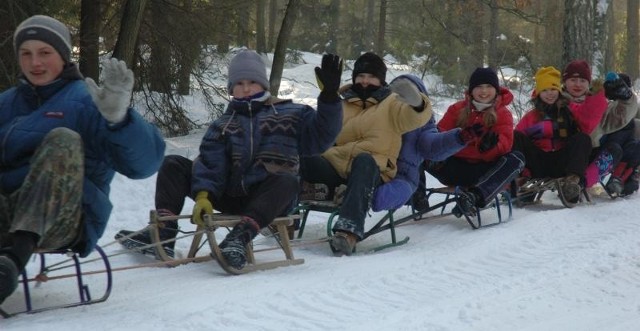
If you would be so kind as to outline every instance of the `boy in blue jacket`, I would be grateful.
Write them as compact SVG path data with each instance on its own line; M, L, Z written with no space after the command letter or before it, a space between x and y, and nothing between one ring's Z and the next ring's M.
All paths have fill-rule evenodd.
M111 182L116 171L132 179L146 178L157 172L164 155L165 143L158 130L129 106L134 81L133 74L122 61L112 59L103 64L104 88L100 88L89 77L85 82L76 65L70 61L72 44L68 27L49 16L35 15L22 22L16 29L13 41L21 72L19 85L0 94L0 304L16 289L18 275L24 268L36 248L45 250L70 249L85 257L92 251L105 229L112 207L108 197Z
M199 155L194 161L178 155L168 155L157 176L155 203L159 215L176 215L181 212L186 196L195 200L192 219L197 224L203 224L203 214L212 214L214 209L224 213L241 215L242 219L219 245L222 254L230 266L241 270L247 263L245 247L257 234L259 230L267 226L277 217L288 214L297 198L300 188L298 173L300 156L319 155L333 144L341 126L342 118L342 107L338 92L342 70L342 60L336 55L323 55L321 67L315 69L321 89L318 99L318 111L309 106L275 98L270 95L265 65L260 55L253 51L245 50L234 56L230 63L228 71L228 89L232 98L224 114L210 125L201 142ZM145 230L131 237L132 231L122 230L116 236L125 247L137 247L151 243L149 231ZM160 231L160 239L164 241L176 237L177 221L165 223L165 228ZM163 248L173 254L173 242L168 242Z

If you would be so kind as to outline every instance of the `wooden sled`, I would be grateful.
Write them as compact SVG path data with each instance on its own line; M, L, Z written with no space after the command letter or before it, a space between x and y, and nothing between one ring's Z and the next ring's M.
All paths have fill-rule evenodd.
M562 190L563 178L532 178L519 187L517 192L516 203L517 206L521 207L529 204L540 203L542 195L546 191L557 192L559 198L562 204L567 208L573 208L579 203L583 201L591 202L591 198L585 189L583 188L577 202L574 202L567 200Z
M228 265L226 261L222 255L215 236L215 231L220 227L231 228L240 222L241 217L236 215L214 214L206 214L204 218L206 226L205 230L211 251L213 257L223 270L230 274L236 275L243 274L259 270L266 270L284 266L298 265L304 263L304 259L295 259L293 253L287 232L287 226L293 225L295 220L299 218L299 215L291 215L277 218L270 224L276 227L278 233L286 235L279 236L278 241L285 257L281 260L262 262L257 262L254 255L253 245L249 244L246 248L248 264L243 269L236 269Z
M36 252L40 259L40 272L33 279L29 279L26 270L22 271L20 280L24 293L25 309L12 313L8 313L0 308L0 315L4 318L6 318L25 313L30 314L57 309L74 307L98 303L106 301L110 295L113 283L111 267L107 256L100 246L96 246L95 251L99 254L99 258L89 260L84 258L82 263L76 252L70 250L48 251ZM47 307L35 308L32 302L30 282L36 282L36 286L47 281L60 279L74 277L76 278L79 301L52 305ZM104 291L100 297L93 297L88 285L85 282L83 276L89 275L95 273L106 273L106 282ZM94 272L83 272L81 266L83 262L101 261L104 263L105 270ZM52 254L64 254L70 257L69 259L56 263L48 265L45 257ZM70 267L74 268L75 274L59 275L50 275L52 271L62 270Z
M208 261L212 258L210 254L202 255L197 255L202 247L201 243L205 230L203 226L198 226L195 232L186 234L182 236L178 236L174 239L168 241L175 241L186 237L193 236L192 242L186 259L177 259L168 255L165 251L162 246L165 242L160 239L159 229L164 226L162 222L184 219L191 219L192 215L159 216L156 210L151 210L149 224L150 234L157 257L161 260L167 262L167 266L175 266L192 262L203 262Z

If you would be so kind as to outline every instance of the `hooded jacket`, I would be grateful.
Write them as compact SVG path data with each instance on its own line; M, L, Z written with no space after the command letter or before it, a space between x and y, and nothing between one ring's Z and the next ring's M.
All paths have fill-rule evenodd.
M401 148L402 134L416 129L426 124L433 114L430 101L426 95L422 95L424 105L422 111L417 111L411 106L398 100L398 95L391 92L388 86L382 86L364 101L351 89L351 85L342 87L344 114L341 130L337 137L335 145L321 155L329 161L340 176L346 179L351 171L351 165L354 158L361 153L370 153L376 161L383 181L387 182L396 176L397 168L397 159Z

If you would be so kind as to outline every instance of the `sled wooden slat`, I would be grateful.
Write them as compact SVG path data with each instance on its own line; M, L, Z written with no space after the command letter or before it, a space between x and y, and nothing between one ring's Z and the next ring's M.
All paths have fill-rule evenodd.
M299 215L291 215L277 218L270 224L276 227L279 235L279 242L285 257L281 260L262 262L256 261L251 243L246 248L248 265L241 269L236 269L228 265L222 255L215 236L215 231L221 227L233 227L241 221L241 217L236 215L212 214L208 214L204 216L206 227L206 233L211 251L214 258L223 270L228 273L236 275L243 274L259 270L266 270L284 266L298 265L304 263L304 259L295 259L287 232L287 226L293 225L295 220L299 218Z

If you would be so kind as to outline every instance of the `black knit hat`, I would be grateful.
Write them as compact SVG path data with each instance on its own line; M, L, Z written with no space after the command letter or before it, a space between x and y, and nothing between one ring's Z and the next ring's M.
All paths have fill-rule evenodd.
M371 74L378 78L383 86L385 83L387 67L381 58L377 55L371 52L363 53L355 62L352 74L352 82L355 83L355 79L358 74L365 73Z
M478 67L472 74L469 80L469 87L468 92L471 93L473 89L479 85L484 84L489 84L493 86L499 92L499 82L498 77L495 71L491 68L486 68Z
M14 35L14 49L17 53L21 44L28 40L38 40L46 43L52 46L66 63L70 62L71 52L71 35L66 25L51 17L43 15L35 15L23 21L16 29Z

